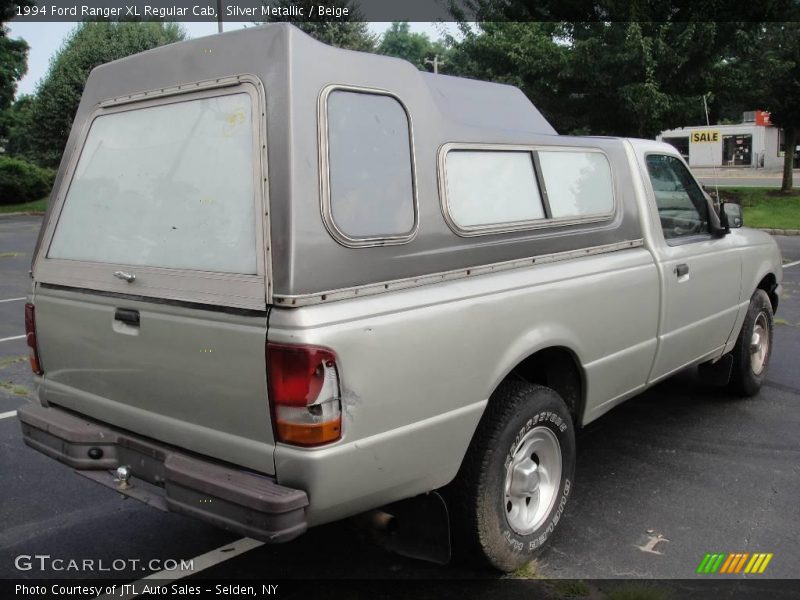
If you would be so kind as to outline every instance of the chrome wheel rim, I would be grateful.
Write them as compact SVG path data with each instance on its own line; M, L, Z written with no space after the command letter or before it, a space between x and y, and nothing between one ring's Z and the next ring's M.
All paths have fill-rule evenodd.
M769 338L768 321L765 313L761 311L756 318L751 338L750 345L751 369L755 375L760 375L765 367L769 350Z
M552 430L543 426L537 426L526 433L513 452L511 459L506 468L504 492L504 506L508 524L517 534L527 535L539 528L545 520L555 503L561 479L562 467L562 459L559 442Z

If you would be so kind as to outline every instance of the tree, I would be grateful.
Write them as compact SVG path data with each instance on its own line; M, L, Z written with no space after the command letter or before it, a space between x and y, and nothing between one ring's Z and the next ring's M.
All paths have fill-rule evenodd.
M271 8L286 9L288 14L290 8L301 9L304 17L299 19L289 16L279 16L269 17L266 22L290 22L312 37L319 41L332 46L358 51L371 52L375 50L376 42L375 36L370 33L367 23L361 20L361 15L356 2L349 0L279 0L268 4ZM313 20L308 20L308 15L312 14L312 9L320 5L333 10L333 14L344 9L349 10L346 17L327 16Z
M430 60L438 55L440 59L444 59L444 65L450 61L445 58L449 53L446 47L441 41L431 42L427 35L420 33L412 33L408 22L393 22L390 27L382 36L376 51L380 54L401 58L410 62L420 70L432 70L430 63L426 63L426 59Z
M562 42L564 31L562 24L547 22L489 22L478 23L477 27L461 26L463 39L455 44L450 59L449 73L518 86L555 127L562 132L580 131L580 120L574 120L564 104L568 93L563 75L568 71L569 47Z
M784 129L785 152L781 192L791 193L793 189L793 164L796 146L800 143L800 23L795 22L755 24L739 36L736 55L726 62L727 70L737 76L730 76L741 94L743 90L752 107L770 111L772 124Z
M34 99L33 95L22 95L5 111L0 112L0 131L6 140L4 149L7 154L25 156L30 154L29 138L27 134L32 121L31 114Z
M571 48L567 84L576 99L570 108L577 114L586 115L587 126L593 133L653 137L662 130L692 122L698 123L704 121L702 96L715 87L718 76L717 67L725 49L730 31L736 26L728 23L649 21L641 21L604 23L569 23L567 39Z
M462 24L463 39L454 50L452 73L518 85L559 131L566 133L652 137L663 129L702 119L702 95L708 92L717 77L716 67L733 23L680 23L648 21L601 22L584 20L572 22L480 22L476 28Z
M25 74L27 70L27 57L29 48L27 43L21 39L12 39L8 37L8 30L4 23L15 14L17 6L25 6L30 5L32 0L23 0L4 3L0 17L0 138L5 138L8 133L7 117L6 113L14 99L17 83Z
M48 73L38 87L31 107L27 127L18 129L18 134L27 136L28 140L11 139L10 143L27 149L25 154L40 165L55 167L60 161L83 90L87 78L91 70L96 66L162 45L182 40L185 36L183 29L175 23L141 22L113 22L103 21L81 23L72 32L51 61Z

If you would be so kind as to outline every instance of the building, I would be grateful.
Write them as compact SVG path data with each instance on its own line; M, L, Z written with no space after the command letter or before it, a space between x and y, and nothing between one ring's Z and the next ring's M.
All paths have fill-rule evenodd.
M770 121L768 112L758 110L744 113L742 123L730 125L690 126L663 131L656 139L674 145L692 167L748 167L774 169L783 168L784 156L783 130L773 126ZM797 151L794 166L798 166Z

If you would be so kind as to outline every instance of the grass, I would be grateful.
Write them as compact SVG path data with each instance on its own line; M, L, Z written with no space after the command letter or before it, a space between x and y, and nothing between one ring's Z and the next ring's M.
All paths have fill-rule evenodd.
M541 577L538 573L536 561L527 563L521 567L504 577L515 579L538 579Z
M26 361L28 357L26 356L16 356L12 357L7 357L0 360L0 369L3 369L13 364L14 364Z
M670 596L669 592L663 588L654 587L646 584L632 583L634 584L624 584L614 588L607 593L607 600L667 600Z
M47 208L48 198L42 198L42 199L25 203L17 204L0 204L0 214L22 212L45 212Z
M744 224L749 227L760 228L789 229L800 229L800 190L795 190L789 194L784 194L773 188L726 188L719 189L722 200L739 203L743 208ZM707 187L708 191L713 193L713 187Z
M14 395L23 396L29 396L31 393L29 389L24 386L20 385L16 385L11 382L0 381L0 388Z
M588 585L582 581L578 580L557 580L553 582L553 587L558 594L563 598L569 598L569 599L586 597L590 595L591 591Z

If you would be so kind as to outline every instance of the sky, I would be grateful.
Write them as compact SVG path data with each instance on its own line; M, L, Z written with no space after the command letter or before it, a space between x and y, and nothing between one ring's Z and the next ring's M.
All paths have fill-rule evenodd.
M17 22L6 23L10 30L10 38L24 38L30 46L27 73L19 83L17 89L17 95L33 93L39 80L46 74L51 57L60 47L71 30L75 27L76 23L40 22ZM217 34L217 22L186 22L182 24L187 32L187 37L194 38ZM442 28L447 28L449 24L411 22L410 27L411 31L427 34L432 40L442 37ZM390 23L380 22L373 22L368 24L373 33L381 34L389 27ZM251 24L239 22L225 22L224 27L225 31L237 29Z

